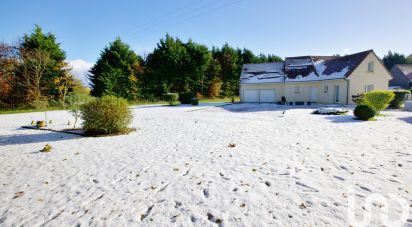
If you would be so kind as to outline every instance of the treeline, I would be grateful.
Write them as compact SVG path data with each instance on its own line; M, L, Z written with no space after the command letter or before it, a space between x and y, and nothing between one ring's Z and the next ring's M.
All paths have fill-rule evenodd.
M239 77L243 64L250 63L279 62L284 60L276 55L256 55L251 50L234 48L226 44L221 47L214 47L210 49L206 46L189 40L185 42L177 38L166 35L159 42L151 53L144 57L138 55L130 47L119 38L110 43L103 50L88 75L91 82L91 95L98 97L106 95L112 95L125 98L130 101L159 100L164 93L178 93L183 96L229 97L238 95L239 87ZM14 45L0 43L0 107L11 108L18 106L41 108L50 105L64 106L67 102L69 96L79 94L88 94L89 90L80 83L70 72L65 53L52 33L45 33L37 25L31 34L26 34ZM394 64L412 63L412 54L407 57L401 54L390 52L382 59L389 71Z
M248 49L233 48L227 44L220 48L214 47L210 49L204 45L196 43L191 40L184 42L178 38L167 35L157 45L153 52L143 58L132 51L129 46L118 38L103 50L100 57L90 72L90 79L92 87L92 96L115 95L131 100L157 100L165 93L172 92L186 95L214 97L221 96L231 96L238 95L239 78L241 69L244 63L259 63L284 61L280 57L273 55L256 55Z
M383 59L382 59L384 64L388 70L391 70L394 65L399 64L412 64L412 54L406 56L402 54L390 51L389 50L388 54L383 57Z
M144 57L137 55L128 45L118 38L103 49L97 61L88 74L91 84L91 95L98 97L106 95L113 95L125 98L130 101L159 100L164 93L173 92L183 95L215 97L223 96L227 97L238 95L239 76L243 64L248 63L279 62L284 60L276 55L255 55L251 50L234 48L226 44L220 48L214 47L210 49L206 46L189 40L185 42L177 38L166 35L157 45L151 53ZM40 27L36 26L32 33L26 34L14 45L0 42L0 107L6 108L25 107L43 108L49 105L65 106L69 96L79 93L84 94L89 94L88 88L84 87L70 72L70 68L66 60L66 54L61 48L53 33L44 33Z
M18 41L16 45L12 45L4 43L0 43L0 107L7 108L23 107L44 108L50 105L55 105L64 106L68 95L75 93L88 93L88 89L83 86L80 81L70 74L70 69L66 61L66 54L61 48L54 35L50 33L44 34L40 27L36 26L34 30L31 34L25 34L22 39Z

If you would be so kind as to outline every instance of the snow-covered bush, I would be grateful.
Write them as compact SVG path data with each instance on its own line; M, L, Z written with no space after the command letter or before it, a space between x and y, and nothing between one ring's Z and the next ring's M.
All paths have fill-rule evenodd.
M313 114L317 114L334 115L341 115L346 113L350 110L342 108L325 107L321 107L314 111Z
M358 119L363 120L368 120L374 117L376 113L375 109L369 105L361 104L357 106L356 107L354 110L354 114Z
M393 91L382 91L376 90L378 91L373 91L365 93L364 96L364 101L361 103L364 104L368 105L371 107L378 113L383 110L387 108L390 103L394 98L395 95Z
M163 94L163 100L166 101L171 105L176 105L179 98L179 94L175 93L165 93L167 94Z
M408 94L412 93L411 92L407 90L396 90L398 91L394 91L395 96L393 100L391 101L390 106L394 108L399 108L404 104Z
M132 114L128 106L128 102L122 98L118 98L114 96L106 96L93 100L81 106L81 113L83 121L83 127L87 135L88 134L94 135L117 134L127 133L130 132L128 126L132 120Z

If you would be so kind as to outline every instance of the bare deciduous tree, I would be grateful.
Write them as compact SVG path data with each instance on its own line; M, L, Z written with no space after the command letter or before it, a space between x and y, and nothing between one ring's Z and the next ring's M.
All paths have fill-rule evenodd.
M22 86L26 89L29 100L38 101L42 100L42 90L43 90L41 82L47 68L51 60L49 54L41 50L37 49L38 50L32 50L28 51L24 50L21 50L21 68L22 72L21 73L22 79L20 82Z

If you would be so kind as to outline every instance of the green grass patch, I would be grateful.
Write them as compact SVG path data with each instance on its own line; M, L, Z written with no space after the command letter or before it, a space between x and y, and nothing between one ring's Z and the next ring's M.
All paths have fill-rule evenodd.
M65 108L61 107L49 107L46 109L41 109L43 110L30 108L6 109L0 110L0 114L10 114L27 113L38 112L53 111L62 110Z
M201 104L202 103L206 103L221 102L232 102L232 97L224 97L222 98L204 98L199 100ZM240 97L236 96L237 97L234 97L235 102L240 102Z

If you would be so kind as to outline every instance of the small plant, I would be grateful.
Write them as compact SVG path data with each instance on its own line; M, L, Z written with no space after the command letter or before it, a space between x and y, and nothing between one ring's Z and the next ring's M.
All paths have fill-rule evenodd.
M357 104L358 104L358 105L363 103L365 98L364 94L363 93L358 95L353 95L352 97L352 101Z
M31 122L31 125L35 125L35 121L33 119Z
M376 113L375 109L370 106L363 104L361 104L355 107L354 114L358 119L363 120L368 120L374 117Z
M51 120L49 120L49 124L52 124L54 122Z
M193 105L199 105L199 100L196 98L192 98L191 103Z
M75 130L76 126L76 125L78 121L81 117L81 113L80 108L74 108L67 111L74 117L74 123L73 127ZM68 125L70 125L70 121L69 120Z
M74 124L73 128L76 128L77 123L81 116L80 106L92 100L93 98L86 94L82 93L74 93L68 96L66 101L69 106L69 110L68 111L74 118ZM70 121L69 120L68 125L70 125Z
M400 108L405 102L408 94L412 93L411 92L407 90L396 90L398 91L394 91L395 96L393 100L391 101L390 106L391 107L396 108Z
M231 99L232 104L233 103L235 103L235 98L233 96Z
M39 151L41 152L51 152L52 148L52 146L48 144L47 144L43 147L44 148Z
M170 104L168 105L174 106L172 105L177 105L177 102L179 98L179 94L175 93L167 93L163 95L163 100L168 102Z
M45 127L46 125L45 121L37 121L36 124L37 128Z
M378 91L373 91L365 93L364 95L364 99L362 103L363 104L369 105L371 107L378 113L383 110L386 109L395 96L394 92L390 91L382 91L376 90Z
M236 147L236 144L234 143L229 143L228 147L232 148Z
M80 109L83 120L83 127L86 134L93 135L123 134L128 133L132 130L128 126L132 120L132 113L128 106L128 102L122 98L118 98L114 96L103 96L103 97L93 100L83 105Z

